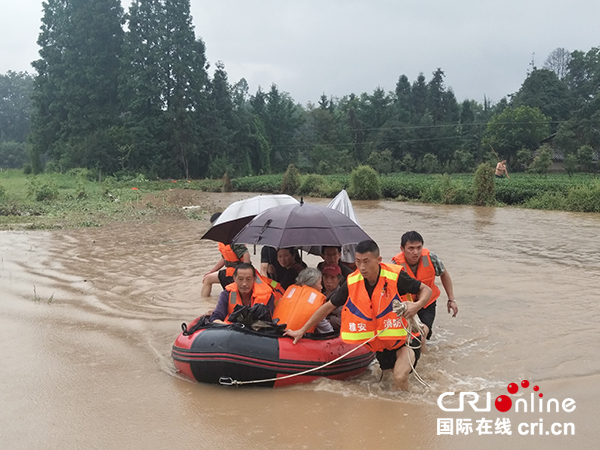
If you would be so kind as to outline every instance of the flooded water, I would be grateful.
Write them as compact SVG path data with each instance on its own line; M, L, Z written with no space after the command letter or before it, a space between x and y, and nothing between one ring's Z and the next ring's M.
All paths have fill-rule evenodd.
M387 381L380 382L376 364L358 379L347 381L321 380L311 384L279 389L245 389L203 385L184 379L176 373L169 353L180 326L214 306L220 288L213 287L213 299L200 300L201 277L218 259L216 242L198 240L209 223L173 216L142 224L115 224L108 227L49 232L0 232L0 448L5 449L168 449L172 448L351 449L504 449L595 448L600 435L595 419L600 399L600 299L597 286L600 273L600 215L574 213L379 202L353 202L359 221L367 233L379 243L386 262L398 252L401 233L415 229L425 237L425 246L440 257L451 274L460 311L455 319L444 311L446 296L442 294L432 339L416 370L430 387L423 387L412 377L410 393L392 392ZM443 412L436 402L443 392L490 392L492 401L507 392L506 385L524 380L539 386L546 399L575 399L575 412L500 413L492 406L489 412L476 412L468 405L463 412ZM478 419L510 418L512 435L477 433ZM472 419L473 434L439 434L438 419ZM221 210L229 203L252 194L206 194L204 201ZM545 433L553 423L573 423L574 433L563 437ZM541 422L547 427L533 436L518 433L517 424ZM510 397L529 399L531 386ZM307 263L316 264L320 258L308 256ZM326 206L327 199L313 201Z

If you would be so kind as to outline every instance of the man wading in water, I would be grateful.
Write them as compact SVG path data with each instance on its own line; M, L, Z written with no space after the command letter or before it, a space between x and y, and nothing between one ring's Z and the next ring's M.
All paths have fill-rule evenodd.
M415 316L419 310L428 302L432 292L428 286L412 278L399 266L382 263L379 248L374 241L368 240L359 243L356 247L355 263L358 269L350 275L335 294L313 314L303 327L298 330L288 330L285 334L294 338L294 343L301 339L306 332L317 324L339 306L344 305L342 313L341 336L344 342L358 344L369 341L366 345L375 352L382 370L393 369L393 375L396 387L406 391L409 387L408 376L420 357L419 340L414 338L411 346L406 346L408 324L407 320ZM418 302L405 302L406 308L402 316L398 317L392 309L392 301L408 293L417 294Z

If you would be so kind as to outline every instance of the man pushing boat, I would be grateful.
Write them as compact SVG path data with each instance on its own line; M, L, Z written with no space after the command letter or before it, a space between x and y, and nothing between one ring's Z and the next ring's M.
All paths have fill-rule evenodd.
M372 240L359 242L356 248L356 262L357 270L351 274L336 293L312 315L303 327L298 330L288 330L285 334L294 338L294 343L301 339L307 331L313 327L339 306L344 305L342 313L341 337L344 342L358 344L365 343L376 355L382 370L393 369L393 375L396 387L402 390L409 390L408 376L420 357L419 339L410 339L408 321L428 302L432 292L428 286L410 277L401 266L382 263L378 245ZM399 301L406 293L415 294L419 301L404 303L402 316L398 316L393 309L394 300Z

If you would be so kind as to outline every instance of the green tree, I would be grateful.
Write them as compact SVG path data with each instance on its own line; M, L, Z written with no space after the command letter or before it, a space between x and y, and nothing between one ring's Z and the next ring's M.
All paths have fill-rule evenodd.
M25 142L30 129L31 103L31 96L33 92L33 77L25 72L18 72L9 71L4 75L0 75L0 142L6 141Z
M512 160L516 159L516 154L519 149L524 148L534 150L538 148L540 144L540 140L548 135L549 124L549 118L543 115L538 109L527 106L521 106L517 107L509 107L505 109L500 113L493 116L488 123L483 142L483 146L488 149L492 147L501 157Z
M545 115L555 121L560 121L564 120L568 117L570 110L570 97L566 83L562 82L554 72L548 69L536 69L531 72L523 83L519 91L515 95L512 100L512 106L517 107L523 105L539 109Z
M531 160L532 151L526 148L523 148L519 150L518 149L516 157L516 161L520 169L520 170L525 171L529 165L529 164Z
M297 160L298 150L293 141L295 132L302 123L303 119L300 108L296 107L293 100L289 94L285 92L280 92L276 85L272 84L270 91L266 94L261 91L260 86L255 96L252 97L250 101L254 111L262 121L265 127L271 149L270 161L272 169L277 172L281 172L287 166Z
M413 83L411 91L412 109L417 117L422 117L425 113L427 109L427 87L424 75L420 73L416 81Z
M545 144L538 149L537 153L532 162L529 166L528 169L529 172L540 174L547 174L552 163L552 159L553 151L549 145Z
M438 158L434 155L430 153L426 153L423 157L422 162L422 167L424 172L429 173L434 173L439 171L439 163Z
M124 127L126 131L120 161L122 167L135 170L149 170L163 176L205 176L208 171L208 150L200 145L206 143L200 126L208 116L206 94L207 82L205 48L202 41L196 39L191 19L189 0L134 0L130 7L128 15L128 30L125 40L122 62L120 96L125 114Z
M577 156L574 154L569 154L565 157L564 162L564 167L566 172L569 176L570 177L577 171L577 167L578 163L577 160Z
M55 160L62 160L67 166L102 166L110 170L114 168L116 149L113 145L108 154L97 154L87 145L91 136L107 136L119 116L118 91L119 58L123 35L123 11L119 0L98 0L93 2L84 0L49 0L43 3L44 13L38 43L40 47L40 59L32 63L37 72L34 83L32 129L33 157L39 159L39 155L47 153Z
M585 145L580 147L577 151L577 159L579 163L582 170L588 172L592 171L594 166L593 162L594 150L591 146Z
M402 123L409 123L412 117L412 96L410 83L406 75L401 75L396 85L395 94L395 98L396 120Z

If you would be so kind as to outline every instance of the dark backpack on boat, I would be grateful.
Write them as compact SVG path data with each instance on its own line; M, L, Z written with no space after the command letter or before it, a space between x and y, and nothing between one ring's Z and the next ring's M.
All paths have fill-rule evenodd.
M277 321L273 321L271 314L267 306L263 304L257 304L250 307L248 306L236 305L228 319L232 324L241 323L247 328L267 334L273 334L282 335L285 330L285 324L278 324Z

